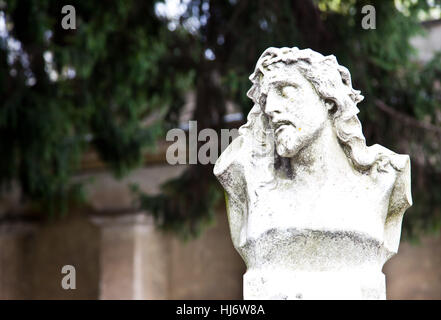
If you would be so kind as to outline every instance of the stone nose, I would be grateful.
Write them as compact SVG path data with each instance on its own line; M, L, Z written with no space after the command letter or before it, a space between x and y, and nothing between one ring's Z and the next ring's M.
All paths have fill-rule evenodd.
M282 112L281 111L280 103L277 98L273 95L269 94L266 100L265 107L265 113L272 119Z

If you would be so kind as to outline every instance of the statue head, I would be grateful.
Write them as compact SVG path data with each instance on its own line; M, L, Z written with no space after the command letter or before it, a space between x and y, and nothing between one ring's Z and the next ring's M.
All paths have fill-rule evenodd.
M352 88L350 73L347 69L339 64L333 55L325 56L309 49L302 50L295 48L269 48L262 54L257 63L255 70L249 77L253 84L247 94L253 101L255 105L248 115L248 122L240 128L239 133L243 134L250 133L256 139L261 139L268 132L272 132L276 153L281 157L293 157L306 146L314 141L326 124L333 125L335 133L346 155L352 162L355 168L362 170L368 170L377 160L385 158L367 147L365 141L357 114L359 110L356 106L363 98L359 91Z

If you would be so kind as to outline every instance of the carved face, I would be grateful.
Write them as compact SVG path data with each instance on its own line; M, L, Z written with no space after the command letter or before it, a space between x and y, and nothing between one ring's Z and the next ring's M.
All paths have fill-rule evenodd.
M275 144L277 153L282 157L293 157L303 148L314 140L323 128L328 118L328 110L324 102L318 95L312 85L298 70L295 66L289 66L282 64L282 65L267 73L263 81L267 93L266 97L266 101L262 101L262 108L264 113L268 116L271 126L274 131Z

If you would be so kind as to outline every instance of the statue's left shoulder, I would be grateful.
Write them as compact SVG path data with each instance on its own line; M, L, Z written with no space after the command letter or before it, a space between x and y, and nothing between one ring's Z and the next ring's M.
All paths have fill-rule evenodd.
M400 240L401 232L401 226L404 213L412 204L411 187L411 178L410 157L407 155L398 154L380 145L377 144L370 147L372 152L380 156L379 160L371 170L371 175L376 181L384 186L390 193L384 228L384 246L391 252L397 252Z
M371 176L379 179L386 188L391 191L389 206L389 211L388 215L392 215L398 213L405 207L404 210L405 210L412 205L411 188L410 163L410 156L403 154L398 154L380 145L376 144L370 147L370 151L376 154L379 159L375 165L371 169Z
M393 188L390 200L389 211L389 215L399 214L404 211L412 205L411 186L411 177L410 158L408 155L394 154L391 159L392 165L397 172L397 174Z
M395 153L391 155L391 165L396 171L396 176L389 202L388 212L385 223L385 230L384 239L385 245L391 252L397 252L401 234L401 226L404 213L412 204L411 187L411 178L410 157L407 155L403 155Z

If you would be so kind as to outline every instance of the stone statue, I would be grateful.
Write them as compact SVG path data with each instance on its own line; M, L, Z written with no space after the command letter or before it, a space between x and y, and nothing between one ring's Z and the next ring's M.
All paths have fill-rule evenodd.
M239 130L239 135L220 156L215 165L214 172L226 192L228 216L233 244L246 263L247 271L244 277L244 299L385 299L385 277L381 270L383 265L398 250L403 213L412 203L410 187L410 161L408 155L399 155L379 145L367 146L361 128L356 104L364 98L359 91L353 89L349 71L338 63L334 55L324 56L310 49L286 48L268 48L259 59L254 72L250 77L253 85L246 95L255 103L245 123Z

